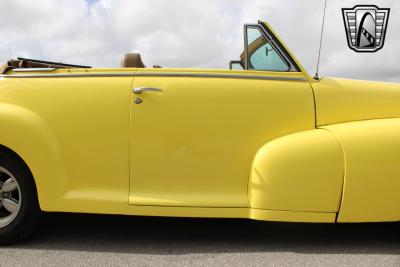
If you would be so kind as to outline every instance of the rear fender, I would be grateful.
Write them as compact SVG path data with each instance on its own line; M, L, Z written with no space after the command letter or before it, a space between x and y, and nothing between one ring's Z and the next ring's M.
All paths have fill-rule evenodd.
M42 118L30 110L13 104L0 104L0 123L1 127L0 136L0 144L12 150L22 158L28 166L34 177L37 189L40 205L42 210L47 210L49 205L56 206L56 201L62 194L62 189L67 187L65 185L66 180L65 169L62 163L60 147L51 129Z

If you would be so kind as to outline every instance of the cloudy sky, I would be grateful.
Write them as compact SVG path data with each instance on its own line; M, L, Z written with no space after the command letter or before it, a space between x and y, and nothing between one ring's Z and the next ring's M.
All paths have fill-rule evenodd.
M243 39L242 27L244 23L254 23L261 19L269 22L311 74L315 72L324 0L139 0L0 0L0 61L4 62L17 56L79 64L85 64L97 67L118 67L122 55L127 52L140 52L146 65L150 66L156 64L164 67L227 68L230 60L238 58L243 48ZM400 82L400 1L392 0L328 0L327 13L320 70L321 76L332 76ZM348 48L342 19L341 8L352 7L357 4L373 4L391 9L385 44L383 49L375 53L356 53Z

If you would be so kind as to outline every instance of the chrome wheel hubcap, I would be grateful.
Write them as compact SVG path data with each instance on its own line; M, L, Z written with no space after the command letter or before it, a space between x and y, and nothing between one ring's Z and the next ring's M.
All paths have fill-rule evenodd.
M21 200L22 200L20 188L18 183L14 176L6 169L0 166L0 228L4 227L11 223L17 216L19 212L21 205Z

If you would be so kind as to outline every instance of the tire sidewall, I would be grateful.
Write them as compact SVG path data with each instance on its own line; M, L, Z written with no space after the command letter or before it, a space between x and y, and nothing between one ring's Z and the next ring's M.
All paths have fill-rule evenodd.
M12 156L5 153L0 153L0 166L4 168L12 174L17 181L19 185L21 197L21 204L19 212L12 222L0 229L0 244L5 244L18 241L32 232L38 220L40 211L38 204L35 184L34 184L32 175L27 167L24 163Z

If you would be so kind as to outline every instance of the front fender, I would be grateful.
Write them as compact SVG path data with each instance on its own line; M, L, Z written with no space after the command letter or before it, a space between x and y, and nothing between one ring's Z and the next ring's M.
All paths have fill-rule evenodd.
M322 129L317 129L293 134L279 138L266 144L257 152L252 165L249 184L249 192L250 208L257 209L283 211L312 212L337 212L339 208L343 182L344 162L342 148L338 141L329 131Z
M391 119L381 119L369 120L325 126L323 127L328 130L338 138L343 146L345 157L345 174L343 196L340 211L338 217L338 222L370 222L393 221L400 221L400 118L393 118Z
M56 138L48 124L38 115L30 110L23 107L11 104L3 104L0 104L0 123L1 127L0 136L0 144L12 150L22 158L31 170L36 184L40 205L43 210L47 210L49 205L56 205L56 201L62 194L62 188L66 188L63 184L66 180L65 169L62 162L60 147Z

